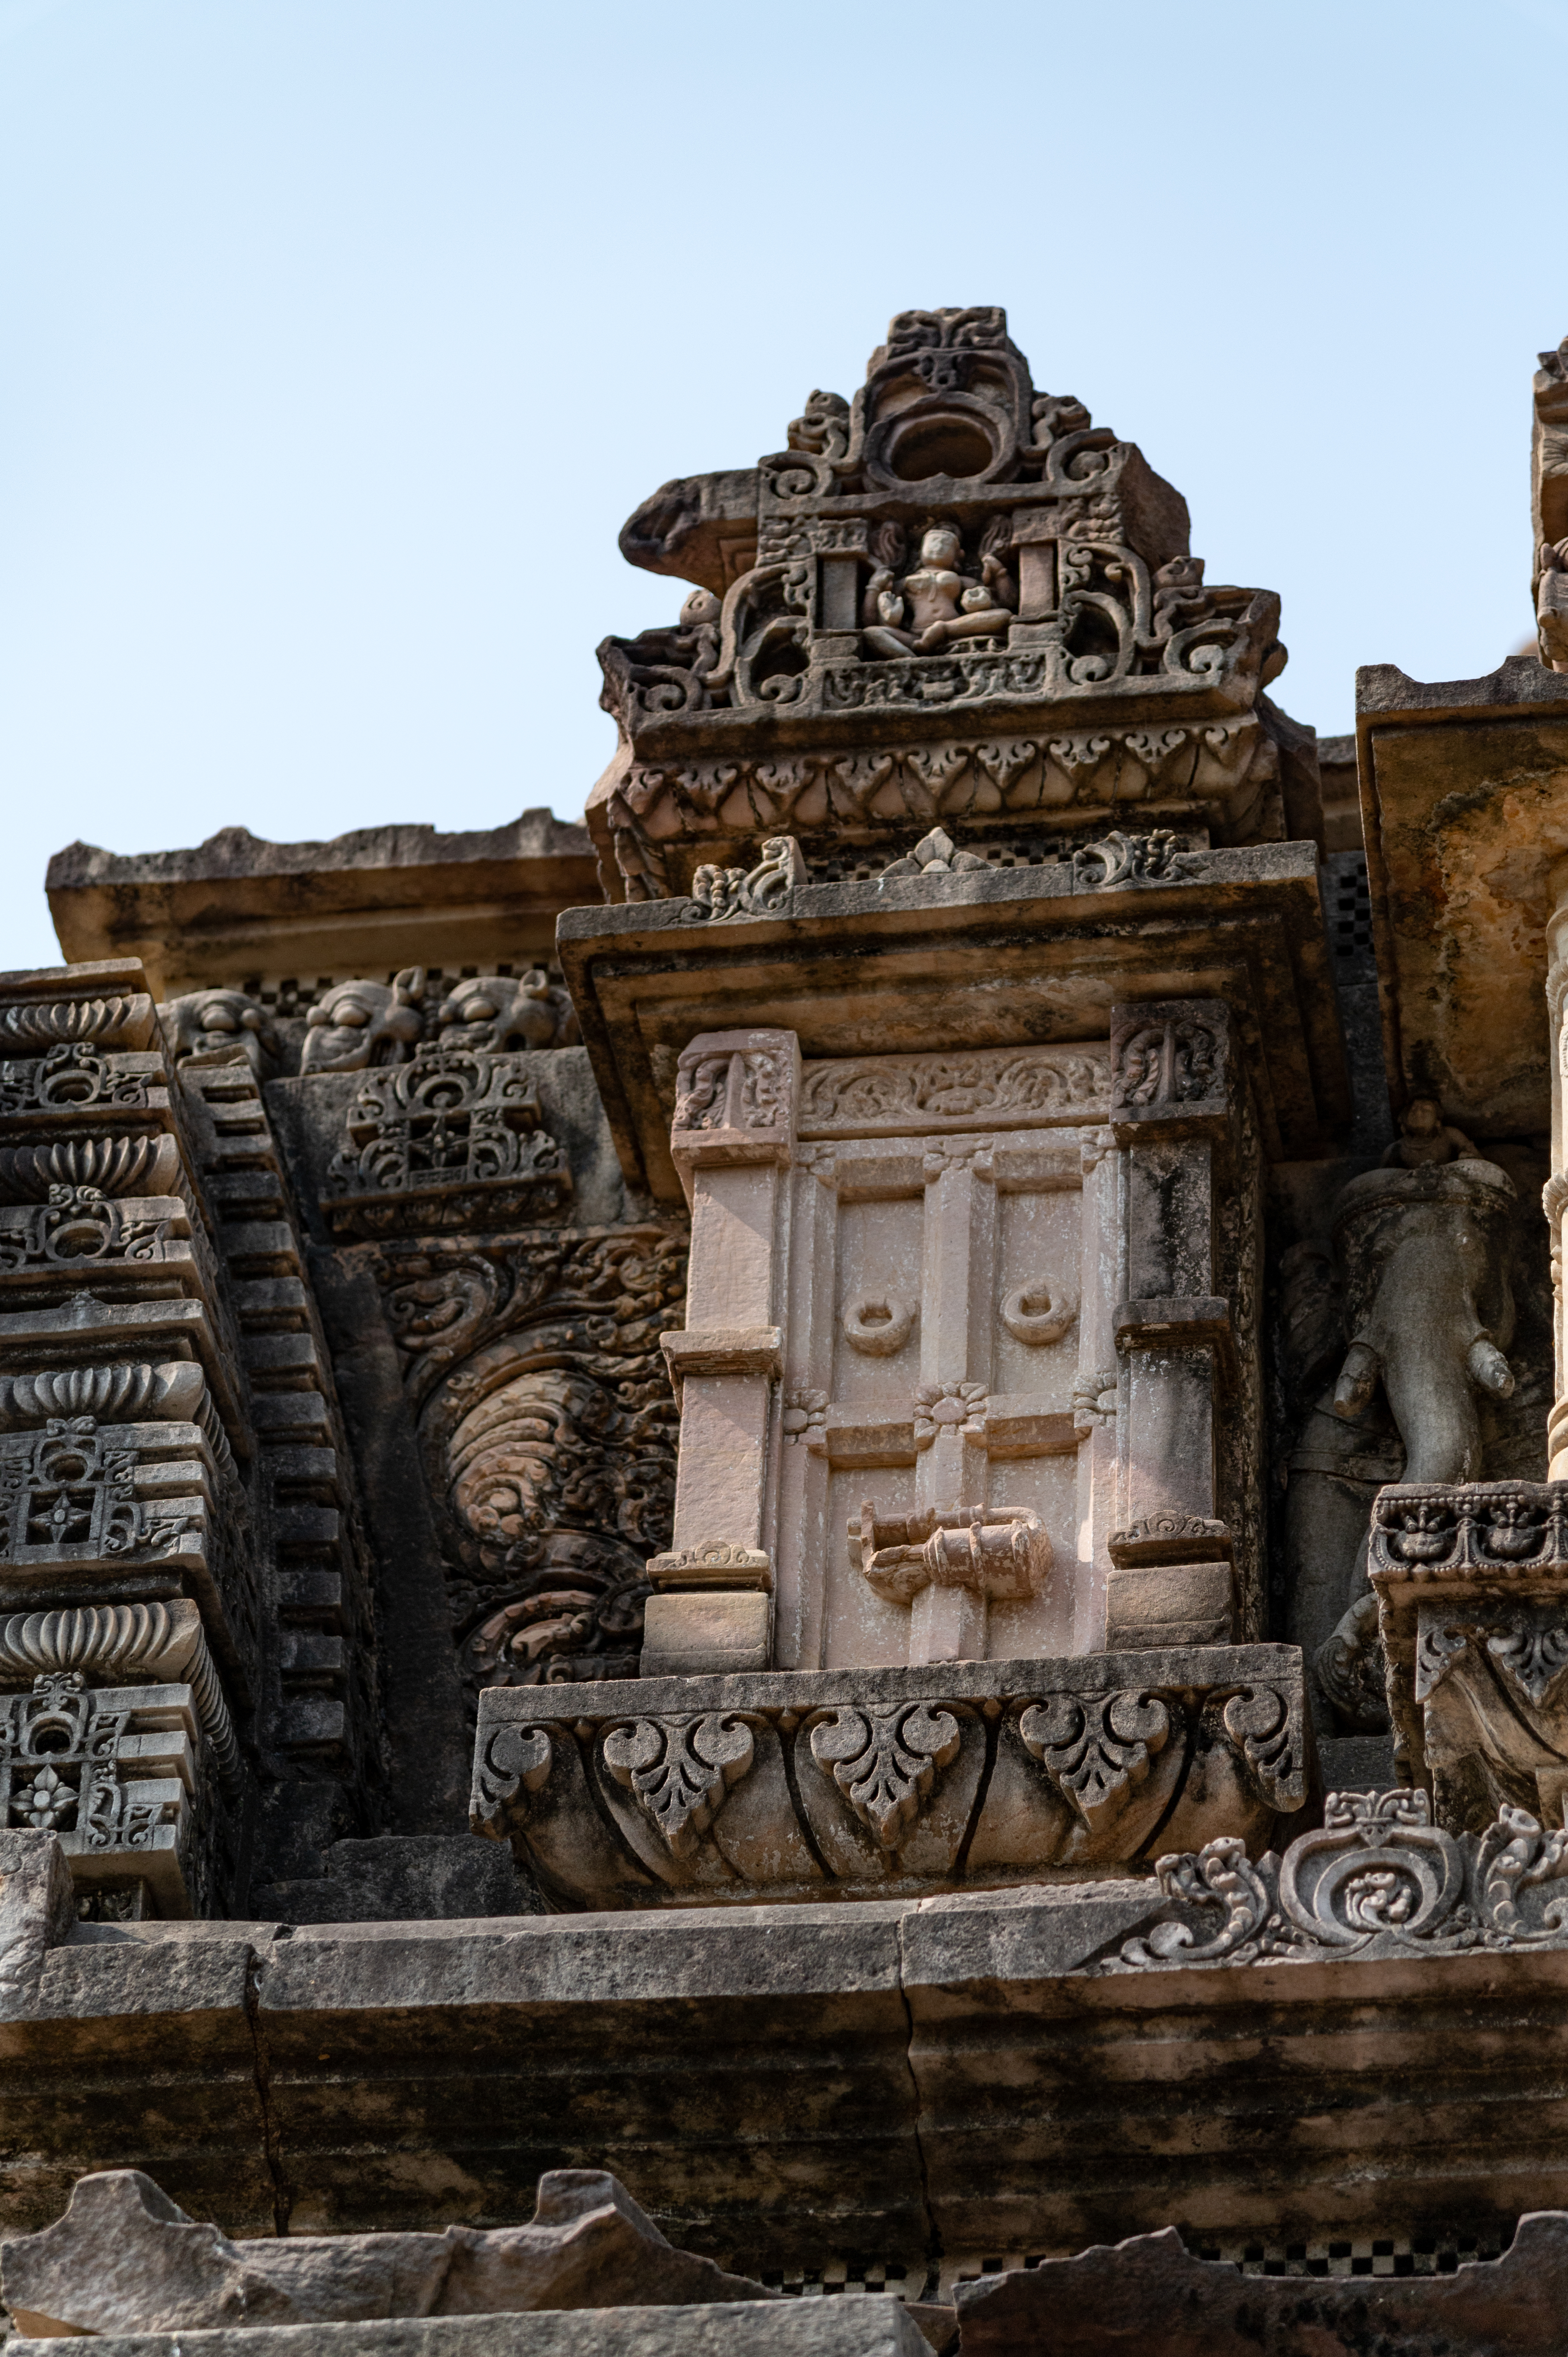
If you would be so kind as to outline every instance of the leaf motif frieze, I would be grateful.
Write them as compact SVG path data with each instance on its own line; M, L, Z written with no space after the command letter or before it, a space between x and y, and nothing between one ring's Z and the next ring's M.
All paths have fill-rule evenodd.
M805 1064L798 1129L803 1137L817 1138L1024 1125L1047 1121L1092 1123L1104 1119L1111 1103L1111 1056L1103 1043L923 1056L863 1057Z
M986 1663L940 1663L922 1672L811 1673L603 1686L575 1683L570 1716L542 1694L481 1695L476 1758L475 1828L512 1840L562 1897L590 1907L647 1902L648 1864L672 1891L702 1888L711 1899L806 1896L827 1884L847 1895L961 1888L971 1874L988 1883L1028 1882L1055 1868L1133 1867L1178 1792L1187 1823L1210 1816L1216 1838L1233 1832L1239 1806L1251 1829L1239 1847L1255 1854L1305 1800L1305 1783L1270 1746L1286 1727L1299 1753L1305 1715L1300 1668L1273 1648L1259 1651L1249 1684L1206 1684L1194 1654L1195 1681L1160 1685L1105 1684L1102 1661L1057 1664L1049 1686L1008 1684ZM548 1724L555 1763L499 1800L495 1791L495 1747L518 1749ZM618 1869L581 1812L596 1786L631 1843ZM1227 1755L1230 1773L1188 1777L1193 1760ZM727 1815L745 1784L744 1824ZM646 1830L630 1840L626 1808Z

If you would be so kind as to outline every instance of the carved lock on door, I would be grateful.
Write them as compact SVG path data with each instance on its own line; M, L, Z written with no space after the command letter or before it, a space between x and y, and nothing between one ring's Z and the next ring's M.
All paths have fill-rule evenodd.
M849 1528L851 1562L875 1592L890 1601L908 1605L929 1587L961 1587L993 1601L1020 1601L1037 1595L1044 1587L1054 1561L1051 1541L1037 1515L1026 1511L999 1512L979 1506L878 1518L875 1505L867 1501Z

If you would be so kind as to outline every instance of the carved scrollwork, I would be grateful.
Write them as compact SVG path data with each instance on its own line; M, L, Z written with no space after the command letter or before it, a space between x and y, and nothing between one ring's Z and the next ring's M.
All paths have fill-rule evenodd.
M1155 1110L1167 1105L1176 1108L1222 1094L1229 1043L1224 1029L1197 1017L1155 1011L1149 1018L1133 1018L1119 1024L1112 1035L1113 1070L1112 1103L1116 1108Z
M631 1792L676 1858L691 1856L731 1789L750 1770L754 1756L753 1735L746 1720L729 1713L710 1712L677 1717L645 1718L608 1730L603 1740L603 1759L616 1781Z
M347 1116L342 1145L329 1166L322 1206L335 1232L372 1236L398 1230L478 1229L548 1213L571 1192L572 1179L556 1140L542 1125L539 1099L519 1056L436 1046L421 1051L410 1062L369 1073Z
M793 1075L784 1040L771 1045L764 1034L750 1045L713 1049L699 1046L684 1050L678 1063L672 1135L678 1143L682 1135L721 1129L782 1130L789 1125Z
M1376 1932L1393 1930L1411 1940L1438 1930L1457 1904L1466 1887L1464 1859L1455 1838L1431 1824L1430 1800L1423 1792L1330 1794L1326 1802L1324 1828L1299 1837L1288 1849L1280 1868L1280 1900L1288 1920L1329 1946L1354 1946Z
M521 1591L489 1610L462 1641L461 1658L465 1684L473 1695L482 1687L547 1684L636 1675L644 1611L650 1587L643 1557L621 1542L593 1533L557 1529L543 1534L532 1570L518 1575Z
M805 1065L799 1125L803 1136L865 1135L886 1131L928 1134L933 1127L1036 1120L1044 1114L1080 1122L1095 1119L1110 1103L1110 1059L1103 1046L1089 1045L974 1051L969 1054L847 1059Z
M108 1054L87 1041L60 1045L35 1060L0 1063L0 1115L65 1113L101 1108L120 1112L152 1112L167 1094L159 1085L158 1060L149 1056Z
M779 912L795 890L810 882L809 873L799 843L791 836L780 835L763 840L759 863L750 870L701 865L693 875L691 906L692 916L714 920Z
M472 1804L477 1823L487 1827L495 1825L509 1803L514 1803L521 1793L538 1792L549 1779L553 1759L551 1731L545 1727L503 1727L491 1733L476 1765Z
M1539 1915L1528 1915L1521 1902L1529 1892L1568 1881L1568 1832L1561 1829L1546 1835L1538 1820L1525 1811L1506 1805L1478 1842L1474 1878L1482 1921L1489 1931L1514 1944L1536 1944L1553 1940L1568 1929L1568 1892L1550 1901Z
M762 831L854 831L886 843L914 816L929 823L962 810L1044 812L1085 798L1116 808L1156 792L1237 840L1259 823L1279 760L1254 707L1286 657L1278 639L1279 600L1267 591L1206 582L1202 561L1150 540L1137 453L1068 396L1036 395L1003 321L985 346L951 343L943 315L927 315L931 341L907 348L900 333L880 349L853 406L816 395L790 429L790 447L758 460L753 512L731 513L736 477L667 484L628 522L621 544L633 561L702 582L673 625L603 645L604 699L634 760L603 803L628 899L689 890L691 852L726 877L715 833L737 854ZM849 742L780 757L772 715L782 706L794 717L929 720L963 708L983 740L981 757L953 763L922 742L878 778L884 749Z
M1154 1968L1173 1963L1191 1964L1240 1961L1268 1923L1273 1899L1266 1882L1247 1858L1244 1844L1235 1836L1220 1836L1196 1854L1163 1857L1156 1864L1156 1881L1165 1899L1199 1910L1216 1906L1223 1911L1219 1927L1205 1939L1188 1920L1179 1916L1155 1925L1145 1936L1124 1943L1118 1960L1122 1966Z
M577 1369L559 1367L526 1370L490 1392L454 1425L444 1444L448 1499L470 1555L493 1584L524 1568L546 1532L564 1523L585 1530L614 1530L631 1541L650 1541L667 1525L672 1486L670 1415L627 1413L609 1387Z
M440 1521L453 1628L469 1692L489 1685L541 1685L635 1674L648 1585L646 1559L669 1543L678 1416L658 1336L679 1318L685 1274L682 1240L657 1229L630 1229L383 1249L377 1265Z
M29 1264L149 1263L163 1259L165 1243L188 1223L181 1205L172 1201L168 1212L137 1217L124 1210L120 1199L107 1198L96 1188L51 1185L45 1203L15 1212L0 1209L0 1273L20 1271Z
M1223 1716L1227 1733L1239 1745L1262 1792L1277 1810L1288 1811L1300 1806L1305 1796L1307 1777L1305 1728L1297 1697L1270 1685L1246 1688L1225 1703Z
M946 833L959 820L971 827L983 816L1039 829L1063 809L1116 808L1151 799L1189 803L1197 829L1222 822L1230 836L1243 832L1272 778L1274 749L1253 716L1206 726L1047 728L1027 737L952 738L891 750L879 747L781 759L752 757L634 762L605 804L622 888L630 900L691 894L695 866L711 866L731 892L730 878L749 876L757 842L793 834L811 860L833 857L848 841L896 862L910 856L910 822ZM883 709L970 716L972 705L993 694L1035 703L1051 694L1044 654L958 651L897 662L827 663L819 673L823 705L831 713L874 715ZM1011 865L1010 846L972 842L956 845L948 871L971 860ZM1099 861L1082 868L1079 888L1095 889ZM730 855L728 862L714 857L715 831Z
M1114 829L1101 841L1085 846L1073 855L1074 874L1088 888L1105 890L1137 884L1168 883L1201 875L1207 863L1202 854L1185 851L1173 829L1161 828L1145 834L1131 834Z
M1123 1689L1093 1699L1069 1694L1049 1695L1026 1706L1019 1716L1019 1732L1027 1751L1043 1766L1083 1822L1092 1827L1147 1778L1152 1757L1163 1750L1171 1732L1168 1708L1157 1696L1134 1689Z
M917 1703L841 1707L826 1714L811 1727L811 1751L884 1848L895 1850L915 1820L938 1774L957 1758L961 1742L959 1721L950 1711Z
M1526 1700L1538 1708L1550 1703L1568 1669L1568 1623L1562 1605L1542 1607L1520 1615L1514 1626L1486 1635L1487 1651Z
M17 1435L0 1444L0 1555L17 1564L107 1560L141 1554L154 1556L172 1553L199 1520L199 1500L192 1495L159 1501L136 1496L137 1447L126 1444L123 1427L99 1426L92 1416L50 1420L40 1433ZM200 1475L191 1468L193 1488Z
M647 1713L628 1712L625 1690L579 1684L565 1719L558 1697L542 1692L482 1695L476 1756L476 1824L520 1843L548 1886L588 1907L647 1903L650 1866L673 1904L696 1878L711 1904L778 1896L875 1896L890 1884L932 1891L962 1888L974 1865L984 1883L1020 1884L1054 1867L1133 1867L1178 1794L1184 1822L1231 1841L1227 1873L1268 1878L1275 1861L1247 1867L1244 1850L1267 1839L1275 1814L1222 1711L1236 1685L1101 1688L1102 1664L1061 1663L1048 1696L1014 1683L1004 1664L971 1662L856 1675L841 1670L693 1682L674 1711L650 1687ZM535 1791L496 1811L487 1745L501 1727L550 1727L558 1760ZM1213 1867L1195 1884L1176 1860L1161 1887L1211 1905L1224 1893ZM1184 1953L1208 1941L1212 1926L1183 1902L1173 1913L1192 1933L1169 1937ZM744 1811L714 1830L700 1821L745 1774ZM683 1847L682 1871L661 1874L674 1851L648 1842L643 1827L666 1821ZM1300 1674L1278 1647L1256 1657L1260 1686ZM1247 1839L1237 1836L1238 1792L1246 1792ZM1303 1937L1281 1916L1290 1942Z
M0 1817L6 1824L71 1834L84 1851L149 1849L169 1803L163 1783L142 1784L120 1772L134 1697L126 1688L91 1693L81 1672L45 1672L35 1680L32 1692L0 1703Z
M1404 1953L1517 1943L1517 1889L1562 1878L1568 1866L1554 1844L1542 1844L1537 1821L1518 1811L1469 1847L1433 1824L1425 1792L1397 1790L1328 1794L1323 1828L1298 1835L1283 1856L1249 1864L1233 1837L1215 1839L1197 1853L1160 1858L1155 1874L1167 1908L1147 1932L1127 1942L1099 1968L1114 1971L1258 1963L1275 1957L1341 1957L1391 1943ZM1562 1910L1553 1907L1552 1923L1526 1932L1526 1939L1558 1937ZM1226 1910L1219 1930L1209 1932L1202 1915L1216 1904Z
M684 1296L685 1241L660 1228L634 1227L510 1238L478 1245L432 1239L414 1244L387 1246L376 1259L376 1272L410 1395L422 1408L435 1385L465 1360L506 1333L550 1329L568 1351L606 1353L603 1372L644 1383L651 1378L666 1385L657 1339L661 1329L680 1322L677 1309ZM639 1363L623 1371L614 1362L629 1356ZM467 1379L468 1388L486 1380L478 1373Z

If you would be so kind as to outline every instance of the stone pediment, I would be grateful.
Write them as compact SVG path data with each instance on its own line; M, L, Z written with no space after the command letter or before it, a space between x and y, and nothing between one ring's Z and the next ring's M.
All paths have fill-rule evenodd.
M919 805L921 745L959 733L977 742L941 749L942 783L966 781L935 804L944 818L1072 830L1113 801L1181 812L1230 843L1282 835L1279 746L1259 698L1285 661L1273 592L1205 584L1181 495L1073 397L1037 393L1000 308L900 313L853 400L817 391L789 429L788 447L753 468L667 483L635 512L620 536L628 562L696 584L671 626L602 643L603 699L621 730L621 752L589 804L589 822L629 899L660 897L689 880L688 844L747 839L791 816L818 845L890 841Z

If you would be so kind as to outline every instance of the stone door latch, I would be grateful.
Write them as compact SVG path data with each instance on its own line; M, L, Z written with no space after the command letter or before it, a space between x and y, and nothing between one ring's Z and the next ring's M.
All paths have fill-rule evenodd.
M929 1587L964 1587L995 1601L1023 1601L1041 1593L1053 1564L1052 1543L1038 1516L1024 1510L1003 1514L982 1506L929 1509L879 1520L874 1502L866 1501L848 1527L851 1562L877 1594L891 1601L907 1605Z

